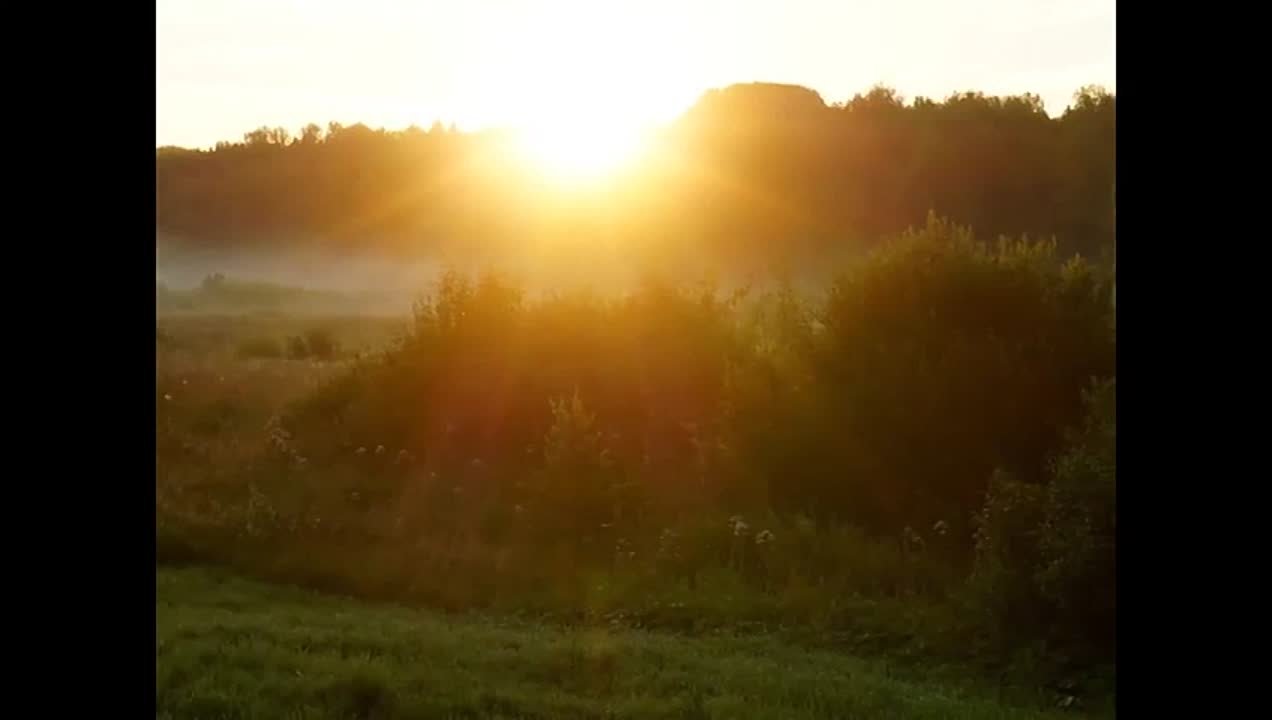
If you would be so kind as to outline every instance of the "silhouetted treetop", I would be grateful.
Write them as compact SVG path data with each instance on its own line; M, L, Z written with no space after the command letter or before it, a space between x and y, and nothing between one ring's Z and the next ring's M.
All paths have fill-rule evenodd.
M1056 236L1064 249L1096 254L1113 242L1116 96L1094 86L1081 88L1063 115L1049 118L1038 95L999 97L976 92L958 92L941 101L921 97L908 102L893 89L879 85L842 103L827 104L816 91L795 85L750 82L709 91L658 137L662 152L618 180L595 202L563 206L547 202L540 180L514 162L506 132L459 132L435 122L429 130L380 131L363 125L310 124L295 132L264 126L206 152L167 147L156 150L158 230L163 237L219 244L350 243L426 251L449 248L496 253L525 243L528 237L597 235L599 240L640 240L639 248L665 256L672 250L756 263L849 250L922 222L930 210L974 227L984 236L1008 235Z
M682 116L682 122L717 131L729 126L747 125L780 127L822 117L827 106L818 92L801 86L769 83L748 83L708 91Z

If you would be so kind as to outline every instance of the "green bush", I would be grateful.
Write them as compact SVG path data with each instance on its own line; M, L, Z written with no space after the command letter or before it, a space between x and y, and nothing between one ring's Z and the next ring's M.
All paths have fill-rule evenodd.
M1063 265L1049 242L1001 241L995 245L977 242L970 231L931 216L926 227L903 236L839 276L819 315L824 326L813 351L818 397L796 413L793 422L802 423L796 441L806 444L791 456L819 458L822 472L788 488L810 513L842 515L876 529L898 534L904 526L929 527L944 519L958 537L970 538L967 521L982 504L991 472L1000 467L1027 482L1042 482L1050 459L1063 442L1063 430L1082 418L1081 391L1088 379L1113 372L1114 346L1107 329L1107 279L1079 259Z
M1116 597L1116 435L1115 380L1099 382L1084 394L1087 411L1083 424L1069 435L1069 442L1053 463L1046 485L1023 484L1000 475L992 481L984 508L978 516L977 563L972 586L976 603L998 629L1037 634L1044 623L1071 642L1094 644L1100 652L1112 652L1115 633Z
M1094 384L1086 394L1088 413L1084 425L1073 434L1066 449L1056 460L1045 498L1044 515L1039 529L1040 557L1037 579L1041 593L1057 609L1063 629L1070 633L1079 632L1106 648L1111 648L1115 639L1116 603L1116 404L1115 379Z
M1044 487L1037 485L1024 483L1000 471L991 478L983 509L976 515L976 566L969 582L970 596L976 610L983 614L986 625L999 636L1033 632L1042 620L1042 601L1034 576L1040 563L1039 530L1044 513Z

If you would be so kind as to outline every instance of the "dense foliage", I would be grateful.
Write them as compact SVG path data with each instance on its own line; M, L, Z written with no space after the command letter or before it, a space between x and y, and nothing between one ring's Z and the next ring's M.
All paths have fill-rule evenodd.
M801 87L755 83L711 91L655 139L653 148L637 167L583 196L555 197L532 169L517 165L510 135L502 132L461 133L441 126L395 132L354 127L308 125L295 136L280 128L263 128L207 151L160 147L156 155L158 231L170 240L221 245L357 247L500 258L562 238L588 239L573 248L611 246L673 266L690 258L709 258L713 264L756 267L772 261L815 263L917 224L932 210L990 236L1057 236L1063 249L1095 256L1113 244L1116 97L1097 89L1083 89L1063 115L1049 118L1037 96L995 97L963 92L940 102L919 98L907 104L892 89L876 88L845 103L827 105L817 93Z
M1115 467L1114 356L1111 273L1078 257L1064 260L1053 243L1016 240L981 243L966 229L932 215L925 226L902 235L845 269L824 297L805 297L789 289L723 294L709 284L688 288L651 279L625 297L570 293L531 299L507 278L450 274L418 305L408 334L387 350L339 370L236 449L253 448L232 470L245 492L216 503L221 523L253 547L242 562L260 564L267 555L313 583L356 574L366 592L423 598L456 606L515 600L522 609L539 593L556 593L552 606L582 613L646 612L673 623L696 602L695 622L711 618L702 605L742 597L771 597L776 616L832 629L861 621L854 597L916 598L974 609L924 635L924 643L966 620L979 641L1027 642L1045 637L1106 656L1112 652ZM170 478L192 469L174 456L160 458L161 505L168 516L160 551L229 542L192 539L200 494ZM652 611L646 602L663 591L687 594Z

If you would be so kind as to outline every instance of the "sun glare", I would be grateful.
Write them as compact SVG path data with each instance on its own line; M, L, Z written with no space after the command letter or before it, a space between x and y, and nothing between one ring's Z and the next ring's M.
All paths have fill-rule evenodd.
M524 17L513 34L501 35L484 74L489 80L485 90L495 111L490 113L519 131L519 150L529 169L553 183L585 187L600 184L640 164L648 148L648 130L673 118L696 98L701 83L685 79L690 62L676 52L650 53L650 46L679 47L667 24L610 5L580 0L564 0Z
M638 160L644 145L640 129L594 119L590 122L575 118L560 117L558 122L539 123L522 129L520 133L521 151L533 168L556 182L569 183L597 182L610 178Z

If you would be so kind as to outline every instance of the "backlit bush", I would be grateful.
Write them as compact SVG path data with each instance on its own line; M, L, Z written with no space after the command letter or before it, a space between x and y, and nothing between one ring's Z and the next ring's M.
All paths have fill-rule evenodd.
M935 218L845 269L823 297L799 295L790 285L726 294L708 283L686 288L652 278L623 296L576 291L534 297L507 276L447 274L416 306L409 331L399 342L348 364L260 363L323 370L322 382L235 443L257 454L226 465L254 490L218 496L226 523L244 526L227 535L259 545L227 553L238 561L259 563L292 547L276 564L388 595L530 605L568 614L607 608L680 623L690 607L768 622L789 613L830 625L844 621L848 599L881 598L927 603L969 599L966 621L1028 639L1065 626L1069 637L1111 637L1113 594L1082 590L1110 584L1115 533L1112 383L1082 398L1093 377L1113 377L1111 279L1094 264L1060 258L1049 241L978 242L970 231ZM165 458L183 458L188 435L218 436L238 416L212 405L160 434Z

